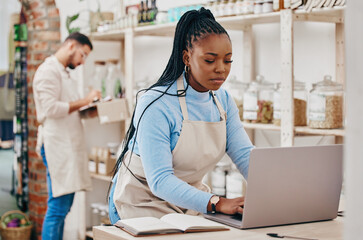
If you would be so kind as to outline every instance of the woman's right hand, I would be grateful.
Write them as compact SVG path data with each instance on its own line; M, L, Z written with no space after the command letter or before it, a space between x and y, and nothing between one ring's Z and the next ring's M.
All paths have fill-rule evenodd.
M244 201L244 197L239 197L231 199L222 198L222 196L219 201L216 205L216 211L219 212L232 215L238 213L242 214L243 212Z

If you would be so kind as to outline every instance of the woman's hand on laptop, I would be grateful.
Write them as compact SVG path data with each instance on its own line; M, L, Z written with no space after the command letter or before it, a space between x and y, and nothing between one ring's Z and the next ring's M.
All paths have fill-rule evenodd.
M232 215L238 213L242 214L243 212L244 201L244 197L237 197L239 198L228 199L224 198L220 198L220 200L216 205L216 211L219 212Z

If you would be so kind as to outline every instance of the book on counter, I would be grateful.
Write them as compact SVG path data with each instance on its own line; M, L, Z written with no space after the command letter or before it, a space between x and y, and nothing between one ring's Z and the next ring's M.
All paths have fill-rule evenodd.
M160 235L176 233L203 232L214 231L218 231L229 230L229 228L223 224L217 223L199 216L193 216L184 214L172 213L165 215L159 219L154 217L142 217L126 219L117 221L115 225L131 235L136 236Z

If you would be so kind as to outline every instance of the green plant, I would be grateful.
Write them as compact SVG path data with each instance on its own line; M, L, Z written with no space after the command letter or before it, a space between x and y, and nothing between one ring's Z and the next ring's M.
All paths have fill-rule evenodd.
M67 16L66 21L66 28L68 32L68 34L70 34L74 32L78 32L80 31L80 27L71 27L71 24L79 18L81 12L86 10L82 10L77 13L71 16ZM100 2L101 1L97 0L98 7L96 12L99 13L101 13L101 8ZM85 0L79 0L81 2ZM101 19L102 17L102 15L100 14ZM89 9L85 11L90 11Z

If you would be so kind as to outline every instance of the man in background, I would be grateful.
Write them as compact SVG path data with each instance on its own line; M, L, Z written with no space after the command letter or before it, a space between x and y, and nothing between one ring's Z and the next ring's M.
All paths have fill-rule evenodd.
M82 107L101 97L100 91L93 90L84 98L80 98L77 89L77 81L71 78L69 73L69 69L74 69L78 66L84 63L87 57L92 50L93 46L88 37L80 33L76 32L69 35L56 53L48 58L40 65L35 74L33 84L34 97L37 114L37 120L41 124L38 133L38 145L41 146L41 154L47 170L48 200L48 208L44 219L42 233L42 240L62 239L64 226L64 221L72 205L75 192L87 190L91 190L91 181L88 169L88 162L82 123L80 117L78 110Z

